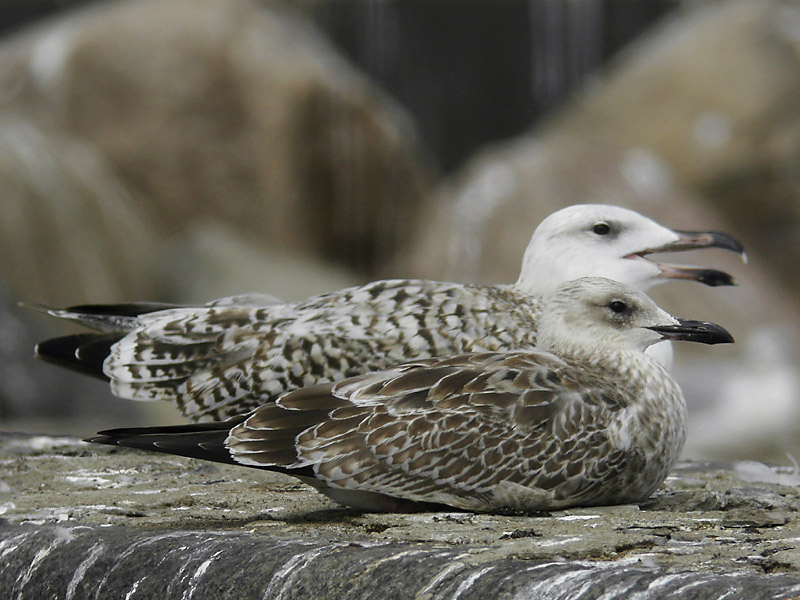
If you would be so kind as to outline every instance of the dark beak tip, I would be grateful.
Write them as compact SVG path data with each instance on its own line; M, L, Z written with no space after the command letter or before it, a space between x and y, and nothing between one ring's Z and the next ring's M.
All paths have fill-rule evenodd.
M728 343L733 343L735 338L723 327L714 323L680 319L680 324L673 326L664 326L652 327L651 329L661 334L663 339L682 341L688 341L708 344L710 345Z
M682 241L678 243L683 245L685 249L718 248L733 252L743 257L746 257L745 247L737 239L730 235L722 232L714 231L703 232L675 230L675 233L682 237Z
M736 282L732 276L725 272L711 269L705 269L698 273L698 281L710 287L736 286Z
M714 269L677 265L664 265L659 265L661 278L695 281L711 287L737 286L733 276L725 272Z

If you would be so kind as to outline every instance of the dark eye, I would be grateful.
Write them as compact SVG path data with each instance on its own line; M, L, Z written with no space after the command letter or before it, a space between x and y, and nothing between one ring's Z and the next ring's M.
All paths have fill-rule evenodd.
M615 300L607 305L609 309L615 313L619 314L623 313L627 310L628 306L623 301Z
M595 234L603 236L607 235L611 230L610 224L603 222L599 222L594 225L592 230Z

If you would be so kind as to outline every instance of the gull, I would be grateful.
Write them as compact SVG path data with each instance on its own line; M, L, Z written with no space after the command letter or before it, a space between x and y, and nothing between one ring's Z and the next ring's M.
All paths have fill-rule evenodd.
M533 510L638 502L650 496L664 480L680 454L686 436L687 414L684 397L677 383L659 363L643 351L658 340L684 340L714 344L734 341L725 329L712 323L675 319L640 291L604 278L583 278L563 284L544 301L539 320L539 347L525 351L480 353L416 361L385 370L292 391L248 414L220 423L103 431L86 441L144 449L291 474L343 505L370 511L401 511L442 505L468 511Z
M585 276L605 276L644 291L660 282L679 278L713 286L734 284L730 275L712 269L662 264L647 259L653 253L717 247L744 255L742 246L730 236L716 232L688 232L669 229L633 211L609 205L575 205L550 214L536 229L525 253L518 282L508 285L475 285L413 279L384 280L316 296L300 302L285 304L270 296L255 294L221 299L202 306L180 306L150 303L75 306L67 309L45 309L51 314L100 331L50 339L37 345L36 357L110 381L111 393L126 399L170 401L191 421L220 420L250 411L288 391L377 370L413 360L475 352L490 352L533 348L536 342L541 299L565 281ZM669 363L669 347L662 361Z

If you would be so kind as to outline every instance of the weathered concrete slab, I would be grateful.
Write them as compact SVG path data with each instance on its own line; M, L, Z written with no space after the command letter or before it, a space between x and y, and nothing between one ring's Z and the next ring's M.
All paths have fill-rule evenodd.
M0 588L15 598L375 598L601 598L800 598L800 476L754 463L724 464L684 463L653 498L642 505L584 509L532 515L477 515L465 513L367 514L340 508L292 479L245 469L85 444L74 439L0 433L0 508L6 521L0 526Z
M634 559L612 562L484 560L470 548L450 549L413 544L287 540L266 535L224 531L159 531L121 527L4 525L0 531L5 539L0 544L8 560L0 573L0 586L20 599L63 598L298 598L444 598L597 598L601 597L678 598L790 598L800 592L800 581L796 578L736 573L683 572L674 574Z

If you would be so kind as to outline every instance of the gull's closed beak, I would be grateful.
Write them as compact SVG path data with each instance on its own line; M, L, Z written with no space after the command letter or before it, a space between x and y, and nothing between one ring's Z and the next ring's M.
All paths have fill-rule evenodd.
M647 328L661 334L662 339L669 340L677 340L697 342L708 344L731 343L735 342L732 336L724 327L711 322L678 319L679 323L676 325L652 326Z

